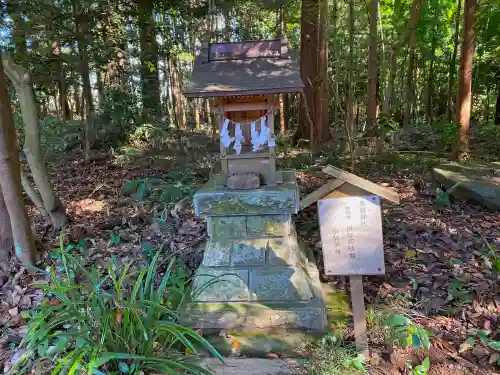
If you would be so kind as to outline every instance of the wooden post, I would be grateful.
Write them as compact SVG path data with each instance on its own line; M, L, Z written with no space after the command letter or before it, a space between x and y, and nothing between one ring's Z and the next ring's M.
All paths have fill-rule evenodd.
M354 329L356 348L360 354L362 354L367 360L369 357L369 353L367 333L363 286L362 281L362 275L356 275L354 276L350 276L350 289L352 308L354 323Z
M276 185L277 183L276 168L276 147L274 146L269 146L269 167L271 171L272 176L273 176L269 182L268 185ZM274 110L272 110L273 106L273 104L269 104L268 109L270 110L268 116L268 126L270 130L271 135L274 136Z

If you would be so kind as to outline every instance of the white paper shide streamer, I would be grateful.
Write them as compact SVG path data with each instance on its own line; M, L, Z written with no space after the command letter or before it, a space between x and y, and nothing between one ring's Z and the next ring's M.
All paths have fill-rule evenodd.
M252 152L257 152L267 143L269 147L276 147L276 140L269 128L266 124L267 120L267 116L260 117L260 133L256 128L256 121L250 121L250 135L252 147ZM229 148L233 141L234 141L233 149L236 151L237 155L240 155L242 149L242 145L245 140L240 122L235 124L235 137L230 136L228 127L230 120L226 118L223 123L220 136L220 140L224 147Z
M245 140L241 127L240 123L237 123L235 129L235 136L234 138L235 142L233 147L236 151L237 155L240 155L242 147L242 144Z
M220 139L225 148L229 147L232 142L233 138L229 136L229 128L228 130L229 119L225 119L224 123L223 123L221 132Z

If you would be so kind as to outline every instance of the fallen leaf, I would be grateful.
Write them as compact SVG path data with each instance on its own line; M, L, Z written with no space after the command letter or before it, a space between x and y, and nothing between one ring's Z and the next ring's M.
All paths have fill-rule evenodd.
M13 308L8 310L9 315L13 317L15 317L19 314L19 310L17 306Z

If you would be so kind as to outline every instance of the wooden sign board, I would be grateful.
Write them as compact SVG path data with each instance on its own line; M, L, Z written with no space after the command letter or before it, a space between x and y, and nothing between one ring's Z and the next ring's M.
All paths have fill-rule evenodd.
M385 273L382 228L382 220L380 204L380 197L376 195L358 196L324 199L318 201L318 207L320 230L323 252L325 274L346 276L359 275L379 275Z

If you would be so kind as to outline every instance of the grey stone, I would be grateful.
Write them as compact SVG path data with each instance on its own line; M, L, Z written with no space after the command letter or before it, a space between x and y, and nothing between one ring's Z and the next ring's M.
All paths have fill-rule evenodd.
M247 235L250 236L260 237L265 236L283 236L289 234L289 224L291 219L290 215L257 215L253 216L247 216Z
M284 237L268 239L268 263L271 265L288 265L292 266L296 265L299 261L299 254L295 248L292 248L289 236Z
M277 186L270 186L266 185L262 186L258 189L236 191L223 187L217 186L217 175L210 179L195 195L194 198L195 214L202 216L223 215L244 215L265 214L296 213L299 208L299 193L294 172L284 172L282 176L286 177L283 183Z
M309 277L302 269L291 267L269 267L250 270L250 288L252 300L257 301L286 301L309 300L313 297L308 281Z
M208 222L209 228L209 233L212 238L237 238L246 237L247 233L246 231L247 225L246 220L247 220L246 216L214 216L209 218Z
M258 358L226 358L223 363L214 358L209 358L202 361L212 370L213 370L215 375L281 375L294 374L295 372L285 361L281 360Z
M233 243L229 241L219 241L209 240L206 245L205 250L203 261L203 265L208 266L229 266L230 262L231 250L233 246Z
M259 174L255 173L236 173L238 174L233 174L228 177L227 182L227 186L229 189L240 190L256 189L260 187L260 179Z
M452 196L456 197L460 199L469 200L480 204L492 211L500 211L500 162L489 163L483 162L471 162L457 163L456 162L442 165L434 169L434 174L437 180L448 189L459 181L463 183L453 191Z
M196 275L194 283L195 297L195 301L215 301L219 302L232 301L247 301L249 298L248 280L249 274L249 270L233 269L208 268L203 266L198 269Z
M234 243L232 249L231 260L231 264L236 266L247 265L262 265L265 263L267 242L261 239L254 240L240 240Z

